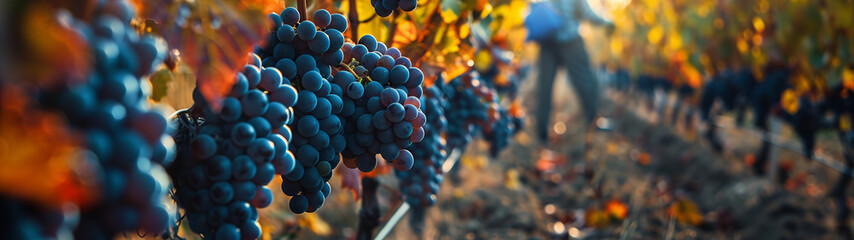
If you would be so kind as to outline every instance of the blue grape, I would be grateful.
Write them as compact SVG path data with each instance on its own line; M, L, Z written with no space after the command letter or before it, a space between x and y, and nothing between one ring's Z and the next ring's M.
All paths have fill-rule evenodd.
M347 85L346 95L352 99L356 99L361 98L364 92L364 89L362 85L357 82L351 82L351 83Z
M390 69L395 65L394 63L395 59L388 55L382 55L378 61L376 67L381 67L383 68ZM384 46L384 44L378 46ZM379 43L377 44L382 44L380 43Z
M316 23L318 27L322 28L326 28L331 22L331 15L328 11L324 9L321 9L314 12L313 19L315 23Z
M389 81L389 71L384 67L380 67L375 69L371 72L371 79L376 82L382 85L387 84Z
M268 188L263 186L255 188L254 198L250 201L251 205L257 208L264 208L268 206L272 203L273 199L273 195L272 191Z
M277 62L275 67L280 70L284 78L290 79L294 79L298 73L296 64L293 60L286 58L282 58L284 59L281 59Z
M308 208L309 205L307 197L306 197L302 195L297 195L293 197L292 197L289 202L289 208L293 213L298 214L304 213Z
M350 53L352 57L353 58L357 61L362 61L362 57L369 52L370 52L364 45L358 44L360 45L355 45L352 49Z
M330 47L330 39L328 35L324 32L322 32L318 31L312 40L309 41L309 48L312 52L317 53L323 53L327 51Z
M376 50L377 45L377 41L376 38L371 35L362 35L364 36L360 37L358 43L366 47L368 51L368 52L372 52Z
M299 22L300 16L299 12L296 8L290 7L288 7L283 10L280 14L283 23L286 24L291 25L295 25Z
M336 13L337 14L332 14L331 19L331 21L328 27L332 29L335 29L341 32L345 32L348 28L349 24L348 25L348 20L343 15Z
M240 238L240 233L235 225L228 223L226 223L221 226L220 227L216 232L215 238L218 240L239 240Z
M253 117L262 115L266 110L268 106L268 102L267 95L256 89L248 91L246 95L241 99L241 105L243 112L243 114L249 117Z
M242 181L246 181L251 179L255 175L256 169L256 164L248 157L244 155L234 159L231 167L232 173L232 177L237 180Z
M316 106L317 102L317 98L315 94L311 92L307 91L300 91L298 94L298 98L296 106L296 109L303 112L309 112L313 110Z
M242 73L246 77L248 84L248 88L256 88L260 81L261 76L260 75L260 68L252 65L246 65Z
M193 154L196 158L202 159L206 159L211 157L215 154L217 149L216 144L214 140L211 136L207 135L198 135L193 141L191 147Z
M287 43L291 42L294 38L295 36L295 32L293 27L288 26L284 26L277 29L276 35L279 41L284 42L282 43Z
M395 60L395 65L401 65L407 67L407 68L412 67L412 64L409 58L407 57L400 57Z
M304 74L301 79L301 83L303 88L310 91L315 92L319 90L322 87L323 83L323 79L318 71L311 71Z
M404 11L408 11L406 12L412 11L416 8L417 4L417 0L400 0L399 5L399 7Z
M273 142L265 138L260 138L254 140L247 150L247 155L254 161L259 164L265 163L271 161L275 154L275 147L273 144Z
M317 31L316 27L314 23L310 21L303 21L298 24L297 31L297 36L301 39L306 41L311 40L316 37Z
M397 85L401 85L406 84L410 77L410 70L403 66L399 65L394 65L389 72L389 82L392 84ZM420 85L420 82L418 85L414 85L416 86Z
M386 116L389 121L393 123L397 123L403 120L405 116L406 112L404 106L401 104L396 102L389 105L388 106L386 110Z

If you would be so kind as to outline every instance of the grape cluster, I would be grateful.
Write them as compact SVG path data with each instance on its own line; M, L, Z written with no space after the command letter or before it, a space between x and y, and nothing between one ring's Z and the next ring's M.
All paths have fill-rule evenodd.
M404 196L408 204L414 208L422 208L428 206L432 206L435 202L439 187L442 181L442 165L447 156L447 147L442 137L445 132L448 123L443 106L444 99L439 84L429 87L423 96L421 109L426 115L428 120L423 127L426 133L425 137L421 142L413 144L407 148L413 155L415 160L412 169L407 171L395 170L395 174L400 180L400 189Z
M477 73L468 73L455 78L443 85L442 90L447 100L444 105L445 113L447 119L457 119L448 123L446 136L448 146L452 148L463 148L467 146L477 132L477 125L484 125L489 118L488 110L489 106L480 96L483 89L487 89L476 77Z
M494 87L481 81L477 72L472 71L453 79L443 86L443 91L448 100L444 106L448 119L460 119L460 121L453 121L448 123L447 140L450 147L466 147L476 133L481 132L486 140L490 143L490 152L494 157L504 148L509 145L510 139L521 127L522 119L518 109L512 112L500 104L498 94Z
M153 110L146 100L152 88L144 77L167 58L165 42L158 38L147 35L139 36L128 24L135 11L130 3L122 1L104 1L90 22L75 19L69 12L58 13L59 22L69 29L73 29L88 42L92 57L92 72L84 79L64 79L64 83L40 89L37 95L41 107L54 110L65 116L70 129L81 134L87 151L78 155L95 165L100 189L99 202L93 207L82 210L79 223L74 233L75 237L83 239L109 239L118 233L140 229L147 232L158 233L165 231L174 217L161 202L169 188L170 180L162 166L171 163L174 156L174 142L167 134L167 121L160 112Z
M496 47L479 50L482 51L488 51L491 58L489 63L483 63L488 66L482 69L476 68L483 82L496 90L500 94L508 96L512 101L518 96L521 83L530 71L530 65L517 66L513 64L513 55L509 51Z
M253 54L251 64L244 67L243 71L237 74L236 81L231 90L222 101L221 107L217 112L195 89L193 111L201 111L203 123L198 124L198 131L192 139L180 148L179 159L171 170L176 182L175 186L178 203L186 210L186 215L191 230L205 236L213 236L217 239L255 239L261 237L261 230L257 222L257 209L269 206L273 199L272 191L266 186L276 174L283 175L293 172L296 164L288 145L292 138L292 134L287 124L293 121L293 107L297 101L297 93L276 68L256 66L261 60Z
M504 108L498 109L500 117L490 126L487 126L484 130L484 138L489 144L489 151L492 156L497 156L500 152L502 150L509 145L513 135L517 132L522 123L520 118L511 116L508 110Z
M390 15L395 9L399 8L404 11L408 12L412 11L416 8L417 4L417 0L371 0L371 3L374 8L375 12L382 17L386 17Z
M333 68L339 65L343 60L343 51L344 37L342 32L346 31L348 24L343 15L330 13L322 9L315 12L313 16L314 22L308 20L299 22L300 16L296 8L286 8L280 14L272 13L268 16L272 23L271 32L267 44L256 51L263 59L262 64L270 68L274 67L280 70L287 81L294 84L298 90L294 112L294 121L288 124L296 130L288 146L293 150L298 163L290 173L283 175L282 192L291 197L289 204L290 210L295 213L313 212L320 208L330 192L329 180L333 174L333 170L340 161L340 153L346 147L346 139L341 135L343 124L339 116L345 106L341 87L330 83L329 79Z
M421 142L425 133L423 127L427 119L420 109L421 103L419 99L423 93L421 87L424 77L420 69L412 67L409 59L402 56L398 49L387 47L369 34L359 38L359 44L346 43L343 47L346 67L353 71L339 71L331 82L341 87L346 97L344 102L345 108L341 115L345 118L344 132L347 137L347 147L342 153L348 167L357 168L364 172L372 171L377 166L377 154L387 161L391 161L397 170L409 170L413 163L413 155L405 148L416 142Z

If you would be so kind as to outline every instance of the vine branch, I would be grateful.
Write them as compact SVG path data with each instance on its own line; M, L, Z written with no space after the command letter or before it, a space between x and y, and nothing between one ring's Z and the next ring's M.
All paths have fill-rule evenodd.
M377 196L377 191L379 183L375 178L365 177L362 180L362 185L363 197L359 214L359 222L358 227L357 240L368 240L372 238L374 229L379 226L380 211Z
M307 19L306 6L306 0L297 0L297 8L300 15L300 22L304 21Z
M348 15L350 26L349 25L351 32L352 38L356 40L358 39L358 32L359 18L357 10L356 1L358 0L350 0L348 1L349 5L349 11Z

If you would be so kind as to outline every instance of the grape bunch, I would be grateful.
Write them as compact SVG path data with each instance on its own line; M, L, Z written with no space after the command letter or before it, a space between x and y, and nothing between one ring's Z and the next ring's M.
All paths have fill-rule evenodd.
M450 121L447 126L447 143L450 148L464 148L471 142L472 138L477 132L477 126L485 125L489 118L488 110L490 107L486 100L480 97L482 91L489 90L476 77L477 73L467 73L453 79L442 86L442 90L447 100L444 105L445 113L447 119L454 119L457 121Z
M446 117L450 119L460 119L460 121L453 121L448 123L447 140L449 146L463 148L467 146L473 136L480 132L490 144L490 154L495 156L510 143L510 138L522 127L522 115L518 102L514 102L510 109L501 106L496 89L489 84L483 83L476 71L471 71L452 80L443 86L443 91L448 99L445 103Z
M235 83L222 101L220 110L215 110L199 93L197 88L194 92L194 104L190 112L201 112L201 124L185 124L197 130L189 141L178 140L183 143L179 149L179 157L175 167L170 169L175 181L177 201L186 211L186 216L191 230L205 236L213 236L217 239L255 239L261 237L261 230L257 222L257 209L269 206L273 199L272 190L266 187L276 174L283 175L293 172L296 165L288 144L292 139L292 133L287 124L293 121L293 107L297 101L297 93L276 68L257 66L261 60L253 54L251 64L244 67L243 71L237 74ZM181 135L176 139L186 139Z
M442 137L445 132L448 122L444 114L443 102L444 102L443 94L439 86L434 85L427 89L422 99L422 104L421 108L428 120L423 127L426 133L425 137L421 142L413 144L406 149L412 152L415 161L412 169L405 171L395 170L395 174L400 180L400 189L404 196L406 201L414 208L431 206L435 203L438 192L438 188L442 181L442 165L447 156L447 147Z
M404 11L408 12L412 11L416 8L417 4L417 0L371 0L371 3L375 11L378 15L382 17L386 17L390 15L395 9L399 8Z
M387 47L370 35L364 35L359 40L359 44L346 43L343 47L346 67L349 71L339 71L333 78L332 82L340 87L344 93L344 109L341 114L345 119L344 132L347 137L347 148L342 152L346 166L368 172L377 166L377 154L387 161L392 162L395 168L404 171L410 169L413 163L413 155L405 148L416 142L421 142L425 133L423 127L427 119L420 109L421 103L419 99L423 93L421 87L424 77L420 69L412 67L409 59L402 56L398 49Z
M137 230L154 233L164 232L173 220L175 215L168 212L161 201L165 196L171 181L162 166L171 163L174 156L174 143L167 133L167 122L164 116L146 102L152 88L145 76L165 60L167 48L163 40L149 35L139 36L128 24L135 11L131 4L123 1L103 1L90 21L77 20L69 12L63 11L58 14L59 23L70 29L74 29L89 45L92 62L91 72L82 80L70 75L59 84L40 89L35 94L40 108L50 109L63 115L67 120L68 128L82 136L86 151L77 157L88 159L94 165L100 192L95 207L82 209L79 222L74 233L75 237L82 239L102 239L111 238L121 232Z
M476 63L475 67L484 83L495 89L500 94L508 96L511 100L515 100L519 93L519 87L521 83L530 71L530 65L524 65L520 66L513 62L513 56L510 51L504 50L499 47L492 47L481 50L476 54L485 54L489 56L489 61L485 63ZM478 68L479 65L485 66Z
M270 36L266 45L255 51L263 58L262 64L270 68L275 67L281 71L287 81L297 87L296 104L294 108L294 121L288 124L296 130L289 144L298 163L290 173L283 175L282 191L285 195L292 196L289 203L290 210L295 213L313 212L320 208L330 192L329 180L333 174L333 169L340 163L340 154L346 146L346 139L341 135L343 124L339 115L345 107L342 89L328 80L333 69L343 61L343 51L344 37L342 32L346 31L348 24L343 15L330 13L322 9L315 12L313 16L314 22L308 20L299 22L300 16L298 11L291 7L283 10L280 14L272 13L268 16L272 23Z
M484 139L489 143L489 152L493 157L498 156L501 150L509 146L512 137L520 128L522 119L511 115L507 108L498 109L500 117L491 125L485 127L483 135Z

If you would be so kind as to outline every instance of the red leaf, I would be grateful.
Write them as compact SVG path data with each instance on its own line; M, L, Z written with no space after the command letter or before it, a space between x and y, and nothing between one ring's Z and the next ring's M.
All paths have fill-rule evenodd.
M177 49L181 52L182 62L194 70L197 78L197 84L205 98L217 108L220 98L229 91L235 80L235 74L246 64L248 53L252 51L254 46L260 43L267 32L266 10L270 8L272 2L278 2L269 0L245 2L233 0L218 0L176 1L161 0L151 3L141 11L141 17L154 19L158 24L152 27L153 31L164 37L171 47Z
M351 191L354 196L354 200L358 201L360 198L361 192L361 184L360 171L356 168L349 168L345 166L336 168L336 170L341 177L342 187Z

